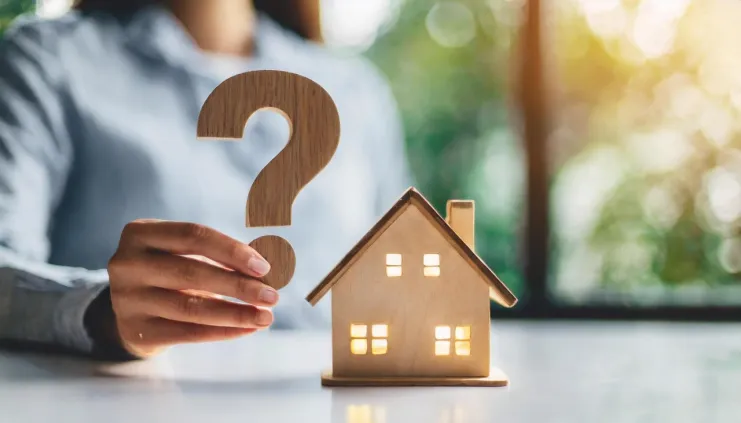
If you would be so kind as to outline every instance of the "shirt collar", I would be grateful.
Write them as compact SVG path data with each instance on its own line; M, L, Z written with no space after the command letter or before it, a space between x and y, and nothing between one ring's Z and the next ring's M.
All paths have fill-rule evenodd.
M150 58L162 60L171 65L189 68L196 68L209 55L199 49L187 32L173 15L165 7L155 5L143 8L134 14L125 24L124 29L128 43L131 49ZM262 12L258 12L255 19L254 48L253 54L249 57L242 58L230 57L229 60L238 60L245 66L247 70L260 68L260 63L279 57L284 57L306 41L287 31L269 17Z

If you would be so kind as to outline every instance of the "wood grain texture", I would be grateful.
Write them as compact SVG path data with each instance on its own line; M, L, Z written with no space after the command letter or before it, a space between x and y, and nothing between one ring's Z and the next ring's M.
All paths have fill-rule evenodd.
M471 250L475 251L475 205L473 201L467 200L448 200L446 207L446 222L466 244Z
M452 247L445 233L431 223L426 215L416 206L408 205L346 271L332 292L333 373L339 377L379 376L390 377L484 377L489 373L490 315L488 286L474 267ZM351 324L366 324L369 330L373 324L388 324L387 354L374 354L370 351L363 355L351 354ZM451 330L449 355L435 355L435 326L448 326ZM455 355L455 326L470 327L470 355ZM423 258L424 254L439 254L440 275L436 277L424 276ZM400 254L402 259L402 273L400 277L389 277L386 273L386 254ZM369 346L376 337L369 333L367 337Z
M471 378L451 377L335 377L330 370L322 373L321 382L323 386L336 387L356 387L419 386L451 386L474 387L504 387L509 385L509 380L506 374L498 368L491 368L488 376L484 377Z
M448 240L456 251L465 257L473 267L477 269L483 279L490 287L490 294L492 299L501 305L507 307L513 307L517 302L517 298L498 277L475 253L446 222L420 193L412 187L406 191L402 197L387 212L309 294L305 299L315 306L331 288L341 279L343 275L363 253L393 221L407 205L412 205L420 209L433 225L445 233Z
M306 300L312 305L316 305L329 291L339 280L341 276L346 270L362 253L396 218L401 211L409 205L410 193L409 189L406 194L398 201L389 210L361 239L343 258L317 286L307 295Z
M276 289L280 289L286 286L292 278L294 273L296 261L295 253L291 245L284 239L278 236L269 235L258 238L252 241L249 245L261 254L271 265L271 269L268 274L261 278L262 282Z
M448 200L446 207L446 222L461 238L471 250L475 251L475 205L473 201L467 200ZM490 299L499 302L498 297L502 294L496 289L490 286L489 295Z
M329 94L320 86L310 79L288 72L267 70L248 72L234 76L221 83L209 96L202 107L198 120L197 133L199 138L214 139L242 139L247 120L258 110L269 109L282 113L290 123L291 136L286 146L257 176L249 192L247 203L246 224L251 227L290 225L292 204L299 191L305 186L329 163L337 148L340 136L340 122L336 106Z
M281 113L287 120L291 129L291 134L286 146L256 177L248 194L246 208L246 223L247 227L282 226L291 225L292 206L297 195L329 162L335 153L340 139L340 125L338 112L332 98L320 85L305 77L288 72L267 70L249 72L233 76L220 84L208 97L200 112L197 125L197 137L204 139L242 139L247 122L254 113L265 108ZM277 289L282 288L290 282L295 269L295 254L289 243L280 237L263 237L250 244L268 260L273 270L263 279L265 283Z

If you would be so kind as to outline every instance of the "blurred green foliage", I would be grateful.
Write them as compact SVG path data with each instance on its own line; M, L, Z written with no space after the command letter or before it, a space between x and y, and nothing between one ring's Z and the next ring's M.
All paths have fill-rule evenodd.
M14 18L23 13L33 10L35 4L35 0L0 0L0 33L1 35Z
M523 160L516 134L512 132L507 103L507 81L511 59L510 46L519 10L515 2L501 2L501 13L497 17L491 4L478 0L441 3L456 7L435 11L436 2L425 0L408 0L403 2L398 17L392 28L376 41L367 53L389 79L401 110L407 136L407 149L418 187L444 216L446 200L456 198L473 198L476 202L476 250L495 272L520 296L524 290L521 272L518 244L523 194Z
M552 208L553 245L549 286L559 300L579 303L610 302L622 305L741 303L741 148L741 46L736 22L741 16L741 3L718 0L564 0L544 2L545 72L552 89L553 136L547 141L553 173ZM523 158L515 128L518 121L508 106L515 37L523 4L520 0L464 0L450 1L406 0L388 32L373 44L368 54L389 77L402 110L408 137L408 149L419 186L440 211L449 197L468 197L477 199L477 249L484 258L520 295L523 291L518 244L523 201ZM451 47L444 37L446 29L454 39L463 24L455 11L464 6L475 18L475 35L469 42ZM451 5L443 16L430 20L439 4Z
M561 2L553 16L551 47L558 96L554 110L557 123L552 147L558 160L554 184L554 219L557 251L552 281L555 289L565 299L578 302L598 300L618 303L741 304L741 91L741 46L736 41L741 34L736 23L741 16L741 3L716 0L678 0L666 3L656 0L608 1L599 5L583 0Z

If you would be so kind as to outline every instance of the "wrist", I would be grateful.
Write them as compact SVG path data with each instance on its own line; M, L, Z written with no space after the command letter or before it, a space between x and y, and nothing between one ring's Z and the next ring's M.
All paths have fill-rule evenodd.
M121 361L139 359L130 353L123 347L118 331L115 314L112 306L110 288L107 287L92 301L85 313L84 318L84 326L93 343L93 355L98 358L109 360Z

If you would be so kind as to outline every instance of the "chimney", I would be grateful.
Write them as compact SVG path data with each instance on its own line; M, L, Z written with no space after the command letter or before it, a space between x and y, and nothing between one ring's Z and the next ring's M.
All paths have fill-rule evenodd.
M475 251L474 236L475 225L474 210L474 201L470 200L449 200L447 203L447 213L446 222L471 249L473 251Z

